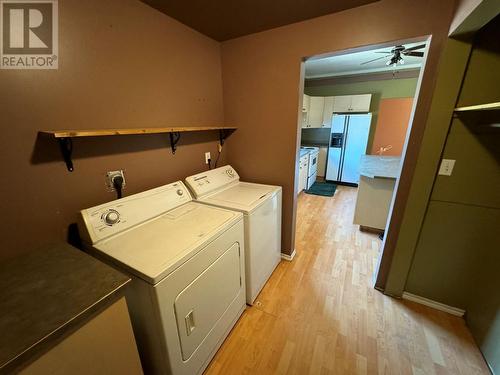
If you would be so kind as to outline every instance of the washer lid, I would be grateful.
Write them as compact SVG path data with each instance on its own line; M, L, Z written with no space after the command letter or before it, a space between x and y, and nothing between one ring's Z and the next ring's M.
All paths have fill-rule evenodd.
M94 245L94 249L104 256L150 283L156 284L208 243L216 236L242 218L242 214L237 212L222 209L193 202L189 202L149 221Z
M282 187L276 186L266 185L244 182L240 182L236 184L203 198L197 200L198 201L218 206L240 211L244 213L249 213L265 201L266 199L280 191Z

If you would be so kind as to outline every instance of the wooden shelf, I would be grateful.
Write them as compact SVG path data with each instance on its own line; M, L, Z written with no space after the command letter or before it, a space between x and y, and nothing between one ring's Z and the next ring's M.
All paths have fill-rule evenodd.
M210 126L206 127L178 127L144 128L94 129L76 130L69 129L61 130L47 130L41 131L38 133L52 137L58 141L63 158L67 168L70 172L74 170L72 158L73 147L72 138L85 137L113 136L128 135L168 134L170 139L170 144L173 155L175 154L177 146L181 136L181 133L188 132L213 131L219 131L220 146L222 146L227 136L238 128L234 127L221 127Z
M470 106L460 107L455 108L454 112L470 112L475 111L496 110L500 110L500 102L496 102L492 103L488 103L477 105Z
M95 129L73 130L69 129L57 130L48 130L40 131L40 133L52 136L55 138L63 138L86 137L105 136L128 135L155 134L181 133L184 132L207 131L217 130L224 131L229 130L229 131L238 129L235 127L169 127L171 128L164 127L160 128L130 128L108 129Z

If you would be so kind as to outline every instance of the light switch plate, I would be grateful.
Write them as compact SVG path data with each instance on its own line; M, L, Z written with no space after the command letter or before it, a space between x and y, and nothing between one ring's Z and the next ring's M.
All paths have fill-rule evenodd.
M439 175L451 176L453 171L453 170L456 160L450 159L442 159L441 164L439 170Z
M209 164L209 160L211 160L211 156L210 152L205 152L205 163L208 164Z

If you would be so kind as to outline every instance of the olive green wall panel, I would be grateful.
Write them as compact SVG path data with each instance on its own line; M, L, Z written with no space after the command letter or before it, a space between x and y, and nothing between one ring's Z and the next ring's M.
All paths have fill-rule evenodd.
M483 206L500 208L500 129L497 134L493 128L491 132L475 132L482 129L477 124L471 123L467 125L459 118L454 118L442 158L457 160L451 176L437 175L431 199Z
M490 256L492 252L498 251L495 246L498 242L498 224L500 220L500 209L445 202L431 201L426 216L412 266L406 286L406 291L452 306L467 310L470 305L470 297L476 293L478 277L482 272L485 257ZM489 276L489 282L493 284L498 276L494 274Z

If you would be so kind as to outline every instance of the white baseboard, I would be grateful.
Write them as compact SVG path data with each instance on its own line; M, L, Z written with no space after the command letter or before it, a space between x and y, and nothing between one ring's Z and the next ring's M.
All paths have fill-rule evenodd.
M292 261L296 254L296 250L294 249L291 254L292 255L284 254L286 253L281 253L281 258L284 260L288 261Z
M443 304L439 302L428 299L427 298L412 294L407 292L403 292L402 298L408 300L442 311L449 313L456 316L463 317L465 313L465 310L450 306Z

